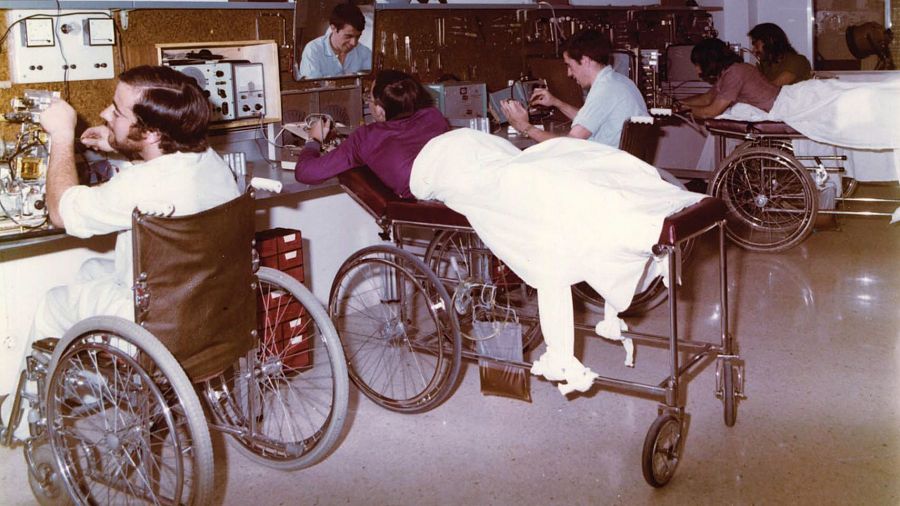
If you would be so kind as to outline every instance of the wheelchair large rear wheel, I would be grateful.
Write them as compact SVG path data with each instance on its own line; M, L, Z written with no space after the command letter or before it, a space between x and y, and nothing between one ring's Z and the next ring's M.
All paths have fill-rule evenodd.
M47 430L57 466L70 496L79 504L209 504L212 498L213 474L213 451L202 407L190 381L175 359L160 341L140 326L119 317L91 317L78 323L61 339L52 356L46 390Z
M346 418L349 386L346 364L338 335L325 310L311 292L296 280L277 270L261 267L257 274L258 344L254 351L218 377L206 382L207 401L218 421L238 430L232 433L236 448L251 460L275 469L294 470L308 467L322 460L334 447L340 435Z
M709 185L709 193L723 200L728 210L725 234L734 242L749 251L778 252L788 250L803 241L812 232L818 208L818 193L813 182L806 169L792 154L783 150L764 147L752 147L736 151L722 162Z
M413 255L396 247L379 245L362 249L346 260L337 273L331 289L329 311L343 342L351 379L366 396L385 408L400 412L413 413L426 411L437 406L449 396L458 378L461 359L461 343L457 318L451 307L451 298L435 274Z
M480 317L497 322L505 322L513 319L522 324L523 349L528 352L543 342L534 290L517 277L509 268L490 252L474 232L445 230L437 233L426 250L425 263L438 276L453 298L462 335L471 337L476 333L473 328L474 313L480 313Z

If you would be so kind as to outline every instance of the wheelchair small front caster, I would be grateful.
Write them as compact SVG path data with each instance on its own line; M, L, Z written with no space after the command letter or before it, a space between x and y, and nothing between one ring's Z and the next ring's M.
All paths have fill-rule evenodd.
M75 505L66 490L65 484L57 468L55 456L47 441L42 441L35 444L29 444L25 452L28 465L28 481L33 494L38 503L43 506L64 506Z
M680 461L684 440L684 427L682 421L672 413L661 413L651 426L645 438L642 454L642 469L645 480L652 486L658 488L665 486L672 478Z

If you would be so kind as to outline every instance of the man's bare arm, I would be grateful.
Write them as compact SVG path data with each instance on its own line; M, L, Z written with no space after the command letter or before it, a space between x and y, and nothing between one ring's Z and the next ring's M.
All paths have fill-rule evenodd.
M59 203L64 192L71 187L78 184L74 153L74 132L77 119L77 115L72 107L64 101L56 99L46 110L41 113L41 124L51 139L51 145L47 178L47 203L51 224L64 229L65 225L59 211Z
M78 185L77 173L75 169L74 146L72 142L62 142L54 139L51 148L47 179L47 202L50 219L53 225L63 229L65 225L59 211L59 206L62 195L68 188Z

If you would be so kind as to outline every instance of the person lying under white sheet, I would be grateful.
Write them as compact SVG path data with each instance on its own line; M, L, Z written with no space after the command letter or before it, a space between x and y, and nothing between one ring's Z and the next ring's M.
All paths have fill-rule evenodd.
M586 280L606 301L605 319L597 325L598 334L621 341L624 324L616 315L629 306L636 287L646 268L666 265L652 260L651 248L657 242L664 218L706 197L663 182L655 168L619 149L575 138L554 138L521 151L504 139L470 129L460 129L433 138L418 155L412 169L410 189L417 198L442 200L448 207L466 216L481 240L526 283L536 288L542 330L548 350L533 364L532 373L560 383L560 392L587 391L596 375L574 356L574 325L571 285Z

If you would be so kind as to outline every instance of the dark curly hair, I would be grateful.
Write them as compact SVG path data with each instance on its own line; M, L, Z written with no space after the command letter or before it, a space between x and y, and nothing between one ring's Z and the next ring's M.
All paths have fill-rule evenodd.
M385 110L385 120L397 119L410 116L419 110L434 105L434 100L426 88L412 76L404 72L390 69L385 69L377 73L372 90L372 94L376 103Z
M747 35L753 40L761 41L763 45L763 52L760 58L760 62L772 64L780 62L788 54L796 54L797 52L790 43L785 33L778 25L771 23L761 23L752 28Z
M740 57L730 49L726 43L717 38L710 38L702 41L695 45L691 53L691 62L700 67L701 72L700 76L703 80L711 83L715 83L721 73L731 65L742 61Z

